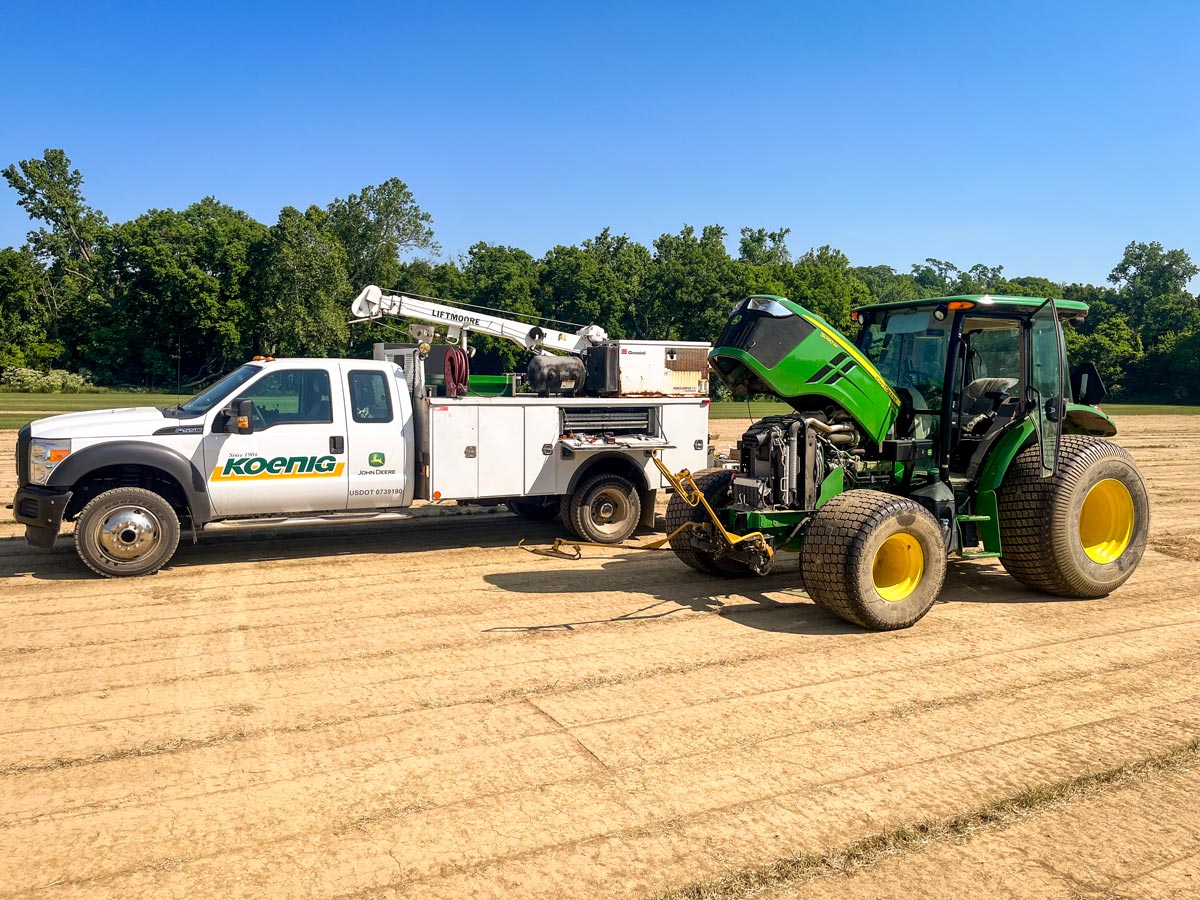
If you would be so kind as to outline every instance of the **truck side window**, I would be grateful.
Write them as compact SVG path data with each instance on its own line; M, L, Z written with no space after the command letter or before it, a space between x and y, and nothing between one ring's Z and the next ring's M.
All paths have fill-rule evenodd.
M392 408L386 376L380 371L352 371L348 376L353 421L360 423L384 423L392 421Z
M298 424L329 423L333 422L329 373L318 370L282 370L271 373L258 381L240 395L239 399L251 399L254 403L256 416L260 416L260 428L283 424Z

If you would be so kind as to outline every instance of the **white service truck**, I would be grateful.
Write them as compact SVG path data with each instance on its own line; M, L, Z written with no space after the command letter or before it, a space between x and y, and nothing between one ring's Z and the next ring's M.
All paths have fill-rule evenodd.
M657 452L669 470L705 467L708 445L708 398L693 390L693 396L438 396L425 385L422 364L410 372L390 360L256 358L181 405L71 413L33 421L18 432L14 515L35 547L52 548L63 521L75 521L75 546L82 561L102 576L148 575L170 561L183 533L215 526L272 526L287 522L359 521L400 515L414 500L507 502L514 511L531 518L551 518L560 512L566 529L585 541L616 543L628 537L640 523L653 524L655 491L668 486L651 458Z

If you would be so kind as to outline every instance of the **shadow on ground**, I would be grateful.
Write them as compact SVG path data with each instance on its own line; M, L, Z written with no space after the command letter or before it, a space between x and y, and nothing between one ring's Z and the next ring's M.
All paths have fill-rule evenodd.
M427 552L440 550L493 549L514 546L523 536L531 543L550 543L563 533L551 523L531 523L505 513L465 515L359 524L338 524L204 532L195 545L189 532L182 534L177 554L162 572L229 564L293 560L299 563L365 554ZM39 551L27 545L22 537L0 539L0 577L29 574L38 579L65 581L99 578L84 567L76 555L73 536L60 536L53 551Z
M727 579L707 576L687 568L667 554L623 552L602 562L601 570L627 581L640 569L647 575L635 588L654 600L605 618L532 624L515 624L489 630L497 632L524 632L570 630L591 625L644 621L689 611L713 613L748 627L773 632L803 634L850 634L871 632L834 617L815 605L801 587L794 555L782 554L775 572L765 577ZM1024 603L1077 602L1033 592L1014 580L996 563L953 561L948 568L944 588L936 606L958 603ZM484 575L484 581L506 592L571 595L605 589L606 579L593 568L572 568L569 564ZM651 571L665 565L678 568L668 581L650 577Z

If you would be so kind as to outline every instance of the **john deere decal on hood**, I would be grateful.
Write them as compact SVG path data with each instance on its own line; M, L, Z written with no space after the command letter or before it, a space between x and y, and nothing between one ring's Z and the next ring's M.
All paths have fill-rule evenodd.
M221 481L247 479L270 480L288 478L339 477L345 465L333 456L305 456L265 458L253 456L226 459L223 466L214 467L211 477L212 481Z

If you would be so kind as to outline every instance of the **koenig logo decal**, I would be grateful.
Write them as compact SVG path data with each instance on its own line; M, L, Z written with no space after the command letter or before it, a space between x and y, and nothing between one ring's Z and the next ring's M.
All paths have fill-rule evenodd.
M252 479L257 480L273 480L287 478L339 477L342 473L345 465L333 456L306 456L265 458L253 456L226 459L223 466L214 467L211 477L212 481L226 481Z

